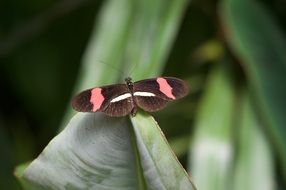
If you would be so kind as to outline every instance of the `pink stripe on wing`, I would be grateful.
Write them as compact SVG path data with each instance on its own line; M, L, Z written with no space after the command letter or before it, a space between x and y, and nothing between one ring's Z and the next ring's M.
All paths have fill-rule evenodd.
M91 96L90 101L93 105L93 110L91 111L95 112L100 108L104 100L104 98L102 94L101 95L101 91L102 89L100 88L95 88L91 90Z
M174 95L172 93L172 87L168 84L166 79L162 78L157 78L157 80L156 80L159 85L159 88L161 89L158 89L168 97L172 99L176 99Z

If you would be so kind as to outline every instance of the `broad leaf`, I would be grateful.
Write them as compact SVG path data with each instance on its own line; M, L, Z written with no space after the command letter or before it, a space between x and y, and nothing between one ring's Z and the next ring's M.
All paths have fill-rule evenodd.
M138 147L138 151L141 156L142 165L145 178L149 189L167 189L186 190L195 189L190 178L186 172L180 164L175 155L168 144L166 139L163 133L155 120L150 116L140 114L132 119L136 136L136 140Z
M232 139L231 131L233 127L233 123L235 102L235 92L231 82L232 80L226 69L221 64L212 71L209 77L205 93L203 97L197 114L195 126L196 128L192 145L190 148L190 170L199 189L204 190L219 190L228 189L227 185L229 181L229 174L233 157L234 148L232 145Z
M23 175L23 180L28 184L27 189L56 189L133 189L138 186L138 177L136 174L136 167L134 159L134 152L131 145L129 128L125 118L108 118L101 114L77 114L70 122L68 126L57 136L52 140L36 160L35 160L28 166Z
M271 148L269 145L269 141L266 137L262 130L263 124L262 120L258 118L250 97L246 90L242 94L241 102L240 106L241 114L237 114L240 116L240 120L238 122L240 124L236 131L237 131L236 135L234 136L238 138L237 155L234 165L234 180L233 184L234 190L275 190L275 179L273 159Z
M27 189L97 189L101 190L124 189L180 189L185 190L194 189L189 177L179 163L169 147L166 140L163 135L158 126L152 117L139 114L133 119L135 133L126 118L113 118L107 117L101 114L77 114L63 131L51 141L38 158L33 161L26 169L21 176L23 183Z

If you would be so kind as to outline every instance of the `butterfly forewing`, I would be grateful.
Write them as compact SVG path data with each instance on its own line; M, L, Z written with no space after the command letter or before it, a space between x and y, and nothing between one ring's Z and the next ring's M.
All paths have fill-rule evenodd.
M165 78L168 84L169 84L172 89L172 94L174 95L175 99L183 98L185 96L189 93L189 89L188 84L184 81L180 79L172 77L164 77L164 80Z
M74 97L73 96L72 102L73 103L71 103L74 110L81 112L91 112L93 109L93 105L90 101L91 95L91 90L93 89L88 89L90 90L86 90L80 93Z
M181 98L188 94L188 87L186 83L182 80L176 78L170 77L160 77L158 78L148 79L139 81L134 83L134 87L133 88L135 101L137 105L146 111L151 112L157 111L165 107L167 103L167 102Z
M72 102L72 106L76 111L85 112L95 112L100 111L106 113L107 115L114 116L120 116L127 115L132 109L133 105L131 104L130 103L131 99L131 95L126 84L116 84L118 85L113 85L105 86L97 88L93 88L82 92L73 98Z

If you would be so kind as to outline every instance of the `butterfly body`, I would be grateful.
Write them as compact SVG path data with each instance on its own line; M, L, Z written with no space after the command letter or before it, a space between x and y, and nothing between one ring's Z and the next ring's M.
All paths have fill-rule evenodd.
M166 106L167 102L175 100L184 97L188 92L188 87L186 83L182 80L177 78L171 77L157 77L159 78L147 79L139 81L133 83L130 77L125 79L126 84L118 84L99 87L94 88L86 90L75 96L72 101L72 106L76 111L85 112L96 112L100 111L110 116L118 117L120 116L124 116L130 113L133 116L135 116L137 111L137 107L139 107L146 111L150 112L154 112L160 110Z

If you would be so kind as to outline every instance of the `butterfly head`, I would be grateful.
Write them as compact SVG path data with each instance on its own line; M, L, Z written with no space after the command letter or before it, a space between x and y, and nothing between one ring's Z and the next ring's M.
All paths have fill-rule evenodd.
M132 78L131 77L127 77L126 79L125 77L125 81L128 86L132 84Z

